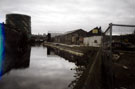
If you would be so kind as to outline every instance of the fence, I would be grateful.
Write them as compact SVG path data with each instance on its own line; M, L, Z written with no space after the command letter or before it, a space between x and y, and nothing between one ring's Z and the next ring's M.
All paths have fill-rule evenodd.
M112 59L111 61L112 55L112 45L111 47L112 43L112 24L109 24L109 26L105 32L104 31L102 42L102 50L103 52L102 53L103 57L102 55L103 63L102 61L103 65L102 68L103 66L103 72L102 70L103 74L103 87L106 89L114 89L113 86L114 86L113 82L113 78L112 63Z
M113 24L111 23L104 33L103 35L102 44L102 51L103 67L103 71L104 81L107 81L104 84L105 87L106 85L106 89L108 88L109 89L114 89L115 85L114 75L113 64L113 52L114 54L116 50L123 50L130 51L135 50L132 47L132 45L135 45L134 38L135 40L135 25L129 25Z
M112 43L122 44L126 43L124 44L131 44L135 45L134 36L135 38L135 25L126 25L114 24L110 23L112 24L109 24L109 26L105 32L104 31L103 38L103 42L102 47L103 45L103 50L104 50L110 53L112 52L112 45L116 47L117 46ZM123 45L119 45L119 47L121 46Z

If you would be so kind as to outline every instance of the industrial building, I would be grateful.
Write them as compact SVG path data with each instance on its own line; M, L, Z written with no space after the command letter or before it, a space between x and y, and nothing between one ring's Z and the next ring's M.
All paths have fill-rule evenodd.
M102 38L102 31L100 26L99 28L97 27L93 29L89 32L88 31L88 36L86 37L84 37L83 43L85 46L89 46L100 47Z

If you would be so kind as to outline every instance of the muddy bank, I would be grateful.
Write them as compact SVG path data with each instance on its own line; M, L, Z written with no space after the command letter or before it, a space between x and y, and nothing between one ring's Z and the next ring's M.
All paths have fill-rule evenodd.
M74 89L101 89L102 87L103 80L102 77L102 65L101 54L101 50L97 51L99 52L95 52L93 56L91 56L93 60L91 60L82 72L80 77L78 78L76 83L73 88Z
M83 47L75 47L65 46L58 44L49 43L45 43L44 46L46 46L48 49L48 51L51 50L55 52L55 54L56 54L64 58L69 61L76 63L78 65L83 65L88 66L86 65L90 62L88 61L92 61L93 58L92 58L95 54L97 52L98 48Z
M113 54L113 64L114 80L114 85L117 89L121 89L121 87L122 87L126 89L135 89L135 75L134 70L135 72L135 65L134 67L135 63L135 59L134 61L135 57L135 52L133 51L119 51L121 50L117 51L114 53Z

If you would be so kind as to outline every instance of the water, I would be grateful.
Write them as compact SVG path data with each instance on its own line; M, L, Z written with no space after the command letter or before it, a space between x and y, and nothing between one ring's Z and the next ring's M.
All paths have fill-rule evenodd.
M75 79L74 78L73 76L75 72L74 70L70 70L71 68L75 68L75 64L73 63L71 63L56 55L52 56L47 56L47 48L39 47L32 47L31 49L30 64L28 68L16 69L12 70L8 73L4 75L0 81L0 89L68 89L68 83L69 85L71 81Z

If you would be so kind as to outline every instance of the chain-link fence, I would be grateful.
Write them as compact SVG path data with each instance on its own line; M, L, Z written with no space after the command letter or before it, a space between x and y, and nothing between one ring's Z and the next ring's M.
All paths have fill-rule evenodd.
M117 87L115 86L119 87L118 86L123 84L124 86L124 84L119 81L120 79L121 75L120 74L124 73L123 70L119 69L121 68L125 69L129 67L125 66L126 65L128 65L132 63L132 66L134 62L135 63L132 59L135 57L130 58L130 63L127 59L130 54L131 52L134 53L135 49L135 40L134 42L135 36L135 25L127 25L113 24L111 23L105 32L104 31L102 42L103 64L103 75L105 76L104 79L107 82L103 84L105 85L103 86L107 86L108 89L113 89ZM120 84L116 84L116 82L118 83ZM125 76L127 76L126 74ZM118 77L119 75L120 77ZM126 58L123 58L124 57ZM115 69L116 68L118 69ZM118 72L120 73L117 73Z
M104 32L103 37L103 49L108 52L109 52L109 53L113 51L113 49L116 49L117 47L117 50L128 50L127 46L128 47L133 46L135 45L135 40L134 42L135 36L135 25L125 25L113 24L109 24L109 25L108 29Z

